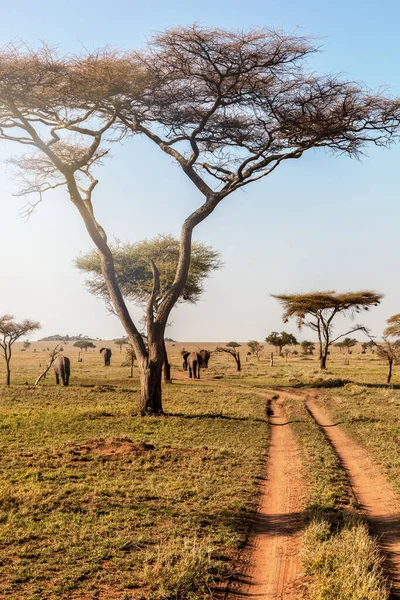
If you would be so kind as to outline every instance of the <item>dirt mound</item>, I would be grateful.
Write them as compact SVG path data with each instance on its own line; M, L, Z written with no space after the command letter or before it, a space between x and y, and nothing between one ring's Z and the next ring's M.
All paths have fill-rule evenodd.
M116 460L122 457L132 455L136 456L155 449L153 445L145 442L133 442L129 437L122 437L120 438L97 438L80 445L76 444L71 444L68 446L68 450L72 456L78 457L93 455L98 455L107 460Z

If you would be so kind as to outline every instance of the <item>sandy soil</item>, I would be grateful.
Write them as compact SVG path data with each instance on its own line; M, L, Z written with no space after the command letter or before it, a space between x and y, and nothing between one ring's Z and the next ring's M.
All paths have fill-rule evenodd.
M382 474L379 468L371 459L366 449L361 446L349 437L340 426L335 425L329 413L319 405L315 398L308 398L306 404L317 423L322 427L335 449L349 475L356 498L361 505L371 526L371 531L379 536L380 545L387 558L386 563L388 575L393 584L392 593L392 598L400 598L400 498L387 480Z
M302 596L301 592L302 582L302 568L299 553L301 542L300 535L303 527L304 485L301 477L302 467L298 446L278 400L272 404L272 414L270 415L271 435L266 477L261 486L261 499L246 560L241 573L230 586L226 598L233 600L248 598L255 600L299 600Z

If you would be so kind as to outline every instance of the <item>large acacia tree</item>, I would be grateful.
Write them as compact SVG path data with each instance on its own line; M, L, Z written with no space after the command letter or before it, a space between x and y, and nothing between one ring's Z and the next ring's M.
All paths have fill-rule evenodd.
M78 210L97 249L110 300L136 352L141 380L141 408L142 412L162 413L161 380L164 334L170 312L180 296L189 272L193 230L230 194L269 175L284 161L301 158L306 151L320 148L354 157L361 154L368 143L387 145L397 130L399 119L399 101L369 91L363 85L332 75L320 76L305 67L305 61L316 49L312 40L267 29L240 32L193 26L170 29L155 36L144 51L120 53L104 50L88 56L61 57L45 48L36 51L7 47L0 53L0 138L34 151L20 157L17 163L22 170L25 183L22 192L40 194L55 187L65 186L71 201ZM95 189L98 183L92 169L108 153L101 141L106 137L108 144L127 135L145 136L178 164L197 190L203 202L182 223L178 263L173 283L156 307L154 301L160 290L159 270L153 263L153 289L146 306L147 347L130 314L117 281L113 256L104 227L97 221L94 209Z
M283 307L283 322L288 322L290 318L295 318L299 329L305 325L317 333L319 344L320 369L325 369L330 346L342 338L356 331L362 331L368 334L368 330L362 325L358 324L339 336L334 334L335 320L339 315L354 317L361 312L369 310L372 306L376 306L381 302L383 295L373 291L367 290L363 291L339 293L334 291L316 292L305 294L281 294L272 296L280 302Z

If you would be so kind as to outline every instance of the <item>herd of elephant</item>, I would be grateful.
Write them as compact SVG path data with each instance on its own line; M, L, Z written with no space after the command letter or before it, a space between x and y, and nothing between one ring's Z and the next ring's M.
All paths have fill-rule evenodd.
M208 350L203 349L198 352L188 352L183 349L182 351L183 367L183 371L189 371L189 378L200 378L200 368L208 368L208 365L211 354Z
M54 360L53 367L55 374L56 382L57 386L61 381L64 386L69 386L70 370L70 360L67 356L60 355ZM103 357L105 367L110 366L111 360L112 352L110 348L101 348L100 351Z
M182 350L183 370L189 372L189 378L200 378L200 368L208 368L208 365L211 354L208 350L203 349L198 352L189 352ZM70 360L67 356L60 355L55 360L53 364L57 386L61 381L64 386L68 386L70 375ZM101 348L100 352L103 356L104 366L110 366L112 352L110 348Z

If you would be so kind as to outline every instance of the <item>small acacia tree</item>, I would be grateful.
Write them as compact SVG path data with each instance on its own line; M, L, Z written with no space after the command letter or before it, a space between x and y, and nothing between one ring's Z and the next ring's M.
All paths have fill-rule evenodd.
M373 291L368 290L355 292L338 293L334 291L322 292L316 292L305 294L289 294L271 295L282 304L284 310L283 319L285 323L291 318L296 318L299 330L305 325L315 331L318 336L320 365L321 369L325 369L330 346L341 338L355 331L361 331L368 333L364 325L356 325L344 334L333 337L334 321L339 314L352 317L363 311L368 311L370 307L376 306L381 302L383 295Z
M77 347L81 349L81 350L85 350L87 353L88 348L96 348L96 346L93 342L85 340L78 340L72 345L75 347Z
M301 342L300 347L301 345L302 354L306 356L309 355L313 355L313 353L315 349L315 345L314 343L310 341L305 340Z
M126 338L122 338L114 340L114 344L118 346L120 350L120 354L122 351L122 346L129 344L129 340Z
M260 360L260 356L264 348L264 346L257 341L255 340L250 340L247 344L247 345L250 349L251 353L257 357L257 360Z
M195 25L169 29L155 36L144 50L120 53L107 49L83 56L59 56L45 47L35 50L10 46L3 49L0 58L0 139L34 151L13 161L23 172L24 186L20 193L37 193L40 202L45 191L64 186L81 217L100 257L101 268L111 303L135 349L141 380L140 410L145 413L162 414L161 375L164 358L164 335L170 313L182 293L189 272L193 229L207 218L226 197L245 186L268 176L284 162L300 158L309 150L323 148L350 156L359 156L368 142L383 146L389 143L399 124L400 103L379 93L372 93L362 85L333 75L319 76L305 68L305 59L317 50L311 39L268 29L257 29L246 32L203 27ZM147 347L129 312L117 280L113 255L105 230L95 218L94 192L98 182L92 171L108 151L100 145L104 137L108 144L129 135L144 136L176 162L203 198L203 202L185 218L181 230L178 262L173 281L156 306L154 301L159 295L161 277L156 265L152 262L153 286L146 308ZM34 203L27 206L27 215L35 207Z
M387 319L387 326L384 331L383 336L383 344L378 344L373 340L369 343L373 344L379 357L387 361L388 365L388 370L387 383L390 384L392 376L393 365L400 363L400 314L397 314Z
M241 365L240 354L237 348L241 346L241 345L235 342L228 342L225 347L217 347L214 352L221 352L229 354L234 358L236 365L237 371L241 371Z
M7 315L0 316L0 347L3 353L6 365L6 382L7 386L10 386L11 380L11 368L10 366L12 354L12 347L15 342L23 336L38 330L41 326L39 322L27 319L18 323L14 320L14 316L6 314Z
M345 349L347 349L347 353L351 355L351 348L352 348L357 345L358 341L357 340L353 338L345 337L346 338L342 341L334 344L334 345L339 348L340 352Z
M279 356L283 355L282 354L282 350L285 346L290 345L298 345L297 339L293 335L283 331L281 333L273 332L267 337L265 338L265 342L270 344L274 346L274 347L278 349Z

